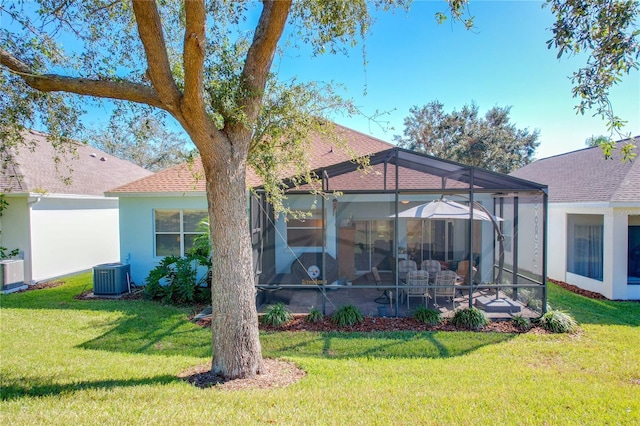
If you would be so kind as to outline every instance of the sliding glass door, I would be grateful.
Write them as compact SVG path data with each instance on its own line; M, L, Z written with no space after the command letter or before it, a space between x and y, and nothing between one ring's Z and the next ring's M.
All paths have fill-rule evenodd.
M377 267L379 270L390 271L392 267L394 236L393 220L355 220L355 263L356 271L361 273L371 271L371 267Z

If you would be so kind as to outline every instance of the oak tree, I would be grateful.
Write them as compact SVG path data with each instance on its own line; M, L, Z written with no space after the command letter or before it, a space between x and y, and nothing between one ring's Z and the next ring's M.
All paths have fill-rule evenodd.
M519 129L510 122L508 107L492 107L483 117L479 115L478 105L473 104L464 106L459 111L445 112L443 103L433 101L422 107L413 106L410 110L410 115L404 119L404 136L394 137L400 146L435 156L503 173L508 173L531 162L538 144L538 130Z

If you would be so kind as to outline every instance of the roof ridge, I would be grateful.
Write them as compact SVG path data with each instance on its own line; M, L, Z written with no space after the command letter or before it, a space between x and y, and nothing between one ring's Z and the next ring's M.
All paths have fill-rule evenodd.
M396 147L397 145L391 143L377 137L369 135L360 131L347 127L338 123L333 122L334 125L351 132L358 133L358 134L363 136L377 141L390 146L390 148L392 147Z
M590 146L582 148L575 150L557 154L547 157L542 158L534 161L541 161L550 159L566 155L574 154L580 152L600 148L600 146ZM618 144L632 142L636 143L639 138L640 140L640 135L637 136L631 137L615 141L616 147L617 150Z

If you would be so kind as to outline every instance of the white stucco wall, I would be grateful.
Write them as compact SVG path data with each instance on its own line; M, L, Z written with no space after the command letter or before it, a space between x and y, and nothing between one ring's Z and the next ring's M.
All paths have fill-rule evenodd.
M208 209L205 195L178 195L171 197L152 197L120 197L120 261L131 265L132 279L137 283L143 284L148 274L158 263L163 258L154 256L154 209L171 209L204 210Z
M544 222L543 213L544 209L542 197L541 195L537 197L531 196L521 196L518 206L518 272L526 276L532 274L537 278L542 279L542 273L544 246ZM525 281L520 283L527 283L526 279Z
M98 264L119 261L119 227L118 200L114 198L82 198L43 196L39 201L31 206L30 219L32 280L37 281L89 269Z
M560 205L549 203L548 208L548 233L547 256L547 274L548 278L562 281L566 281L567 245L567 230L566 207Z
M6 199L8 206L0 220L1 231L0 236L0 245L7 248L10 251L16 248L20 249L20 257L24 259L24 279L27 283L31 281L31 247L30 236L29 215L28 198L26 195L20 196L11 196L11 194L7 194Z
M627 205L613 206L607 203L549 203L549 234L548 276L577 286L586 290L597 292L610 299L633 300L640 299L640 286L627 285L628 233L628 228L630 221L635 221L635 216L640 214L640 205ZM604 237L603 258L603 282L575 274L567 272L567 237L568 233L567 216L572 214L581 215L603 215L603 233Z

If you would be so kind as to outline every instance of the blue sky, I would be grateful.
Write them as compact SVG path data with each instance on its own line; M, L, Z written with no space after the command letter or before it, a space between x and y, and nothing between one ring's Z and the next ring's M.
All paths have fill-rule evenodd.
M599 117L576 115L573 107L578 103L572 97L569 76L581 65L584 58L568 57L556 59L557 51L547 49L545 41L551 38L550 27L553 21L552 13L538 1L471 1L470 12L475 18L475 29L468 31L460 24L437 24L434 17L436 10L444 11L445 3L439 0L414 2L409 12L380 13L366 41L367 67L363 67L362 46L355 47L348 57L327 55L312 58L307 50L289 50L275 65L283 79L296 75L299 80L332 81L346 85L348 94L367 115L377 110L392 112L383 118L394 129L386 131L362 117L335 117L336 122L390 142L404 131L403 121L412 105L423 105L433 100L443 102L446 111L461 108L465 103L476 102L482 113L494 106L511 106L511 121L519 128L540 129L540 143L536 159L583 148L585 139L593 135L608 134L605 122ZM629 122L623 132L640 136L640 74L636 71L610 92L615 113ZM366 86L367 96L362 96Z
M296 76L299 81L338 82L347 88L346 97L352 98L366 115L372 115L377 111L390 111L380 118L391 129L384 129L361 116L351 117L335 116L334 121L389 142L404 131L403 121L412 106L421 106L435 100L442 102L446 111L458 110L465 104L476 102L482 115L493 106L511 106L511 120L518 128L539 129L541 145L536 152L536 159L583 148L586 137L608 134L604 120L589 113L576 115L569 76L580 67L586 58L570 57L556 58L557 51L547 49L546 41L551 38L552 13L538 1L494 1L472 0L468 10L474 18L475 28L468 32L462 24L448 22L438 26L434 13L447 10L444 0L415 1L410 11L380 12L365 42L367 65L363 66L362 45L357 46L347 55L326 55L313 57L309 48L287 49L282 57L275 58L274 68L283 80ZM636 70L611 91L611 100L616 114L629 122L623 130L625 134L640 135L640 73ZM105 124L110 107L94 108L89 107L89 121ZM260 8L256 8L248 23L257 18Z

